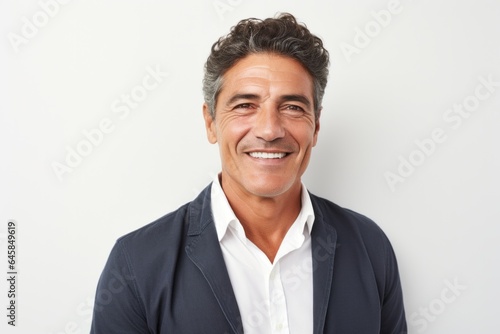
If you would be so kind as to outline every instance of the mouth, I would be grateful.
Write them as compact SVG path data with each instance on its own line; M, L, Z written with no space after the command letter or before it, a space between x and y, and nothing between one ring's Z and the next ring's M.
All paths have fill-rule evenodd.
M259 159L281 159L288 155L288 153L282 152L252 152L248 153L251 157Z

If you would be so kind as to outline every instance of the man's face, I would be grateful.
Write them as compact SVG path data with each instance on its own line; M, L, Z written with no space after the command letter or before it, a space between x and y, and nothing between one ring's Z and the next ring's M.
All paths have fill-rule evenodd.
M222 88L217 98L215 120L210 116L207 105L203 107L208 138L210 142L219 144L222 167L222 185L247 196L252 195L260 197L274 197L300 188L300 179L308 164L312 148L316 144L320 121L315 119L313 103L313 82L310 75L299 62L291 58L278 55L261 53L250 55L240 60L224 74Z

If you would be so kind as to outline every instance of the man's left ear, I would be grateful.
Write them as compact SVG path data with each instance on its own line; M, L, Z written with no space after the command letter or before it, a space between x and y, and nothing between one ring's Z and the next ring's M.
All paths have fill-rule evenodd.
M203 106L203 117L204 117L207 136L208 141L212 144L213 144L217 143L217 139L215 126L215 122L209 110L208 104L204 103Z
M319 130L320 130L320 117L322 109L322 107L320 107L318 111L318 114L315 121L315 129L313 141L313 146L315 146L317 142Z

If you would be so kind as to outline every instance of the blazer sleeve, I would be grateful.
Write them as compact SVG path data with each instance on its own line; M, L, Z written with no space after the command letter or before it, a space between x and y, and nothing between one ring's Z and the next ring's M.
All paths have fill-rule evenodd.
M407 325L405 315L402 290L396 257L393 249L388 239L386 237L386 276L383 299L382 301L381 322L380 334L407 334Z
M119 240L115 245L112 250L99 280L95 298L92 323L90 334L104 334L125 333L143 334L152 333L148 327L144 305L140 296L137 286L136 279L125 248Z

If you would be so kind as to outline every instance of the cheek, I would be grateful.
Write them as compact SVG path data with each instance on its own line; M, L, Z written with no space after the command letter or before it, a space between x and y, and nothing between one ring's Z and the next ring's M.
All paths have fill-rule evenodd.
M237 145L242 141L249 132L250 127L248 122L243 119L233 119L224 121L219 124L218 139L219 143L223 143L225 146L229 146L229 149L236 149Z
M303 150L307 150L316 145L317 141L317 137L318 133L314 125L307 124L307 126L303 123L292 128L290 128L292 132L291 133L299 145Z

